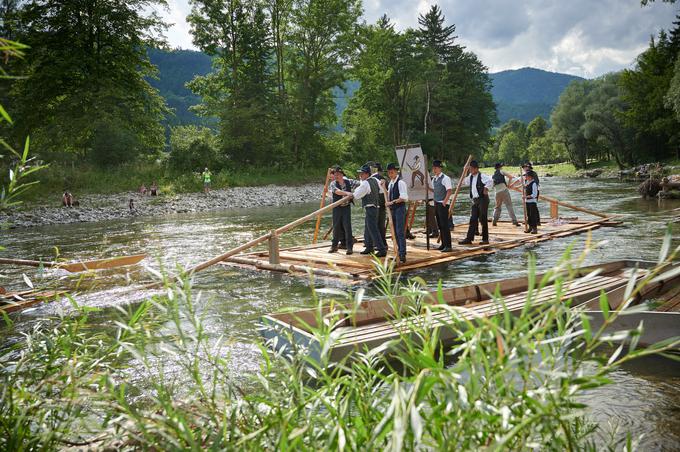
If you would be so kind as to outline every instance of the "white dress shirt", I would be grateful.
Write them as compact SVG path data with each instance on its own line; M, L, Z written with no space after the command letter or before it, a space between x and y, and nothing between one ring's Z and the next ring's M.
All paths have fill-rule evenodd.
M367 178L366 180L362 180L360 184L353 193L354 197L354 199L358 200L371 193L371 188ZM371 206L376 207L375 205L371 203L372 204L367 204L366 207L367 207Z
M477 178L480 177L484 186L487 190L491 190L493 187L493 181L492 177L481 173L477 173L477 175L472 176L472 180L470 179L470 175L466 176L463 181L463 186L471 186L472 195L473 199L481 197L477 190Z
M403 200L403 202L408 202L408 191L406 183L402 180L397 178L397 179L391 180L388 186L388 196L394 185L395 181L397 181L398 180L399 198Z

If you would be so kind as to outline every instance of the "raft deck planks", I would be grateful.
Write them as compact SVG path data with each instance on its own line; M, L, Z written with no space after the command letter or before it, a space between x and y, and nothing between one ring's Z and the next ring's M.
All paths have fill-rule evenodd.
M492 254L500 250L513 248L529 243L535 243L578 234L605 226L615 226L621 224L610 218L603 218L592 221L572 219L558 223L546 222L539 230L539 234L534 235L523 232L523 227L518 227L509 222L500 221L497 226L489 226L489 245L481 246L476 243L469 245L458 245L456 241L464 239L467 231L467 224L457 225L452 233L453 252L443 254L436 249L439 245L435 239L430 239L430 250L427 250L425 237L422 230L414 230L415 239L407 240L407 263L396 266L396 270L401 272L412 271L487 254ZM311 245L282 248L278 256L279 263L274 264L270 263L269 252L265 250L236 255L224 260L223 265L250 269L289 273L300 276L307 276L310 272L320 277L340 280L349 284L368 282L377 277L373 257L359 254L363 247L361 238L354 246L355 253L348 257L343 250L333 254L327 253L331 242L324 242ZM388 239L388 257L393 258L392 242Z

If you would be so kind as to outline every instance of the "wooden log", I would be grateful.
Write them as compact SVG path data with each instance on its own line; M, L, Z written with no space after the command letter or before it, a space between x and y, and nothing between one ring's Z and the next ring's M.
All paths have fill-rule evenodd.
M279 249L279 241L278 236L274 230L270 232L270 236L268 241L269 259L269 264L280 264Z
M448 216L450 218L452 217L456 200L461 188L465 177L466 177L469 170L469 165L472 160L473 156L474 155L470 154L464 166L462 171L461 176L457 184L452 200L450 200Z
M550 215L552 219L556 219L560 217L559 216L558 204L554 202L551 202L550 205Z
M554 198L547 196L541 193L538 200L544 200L549 202L553 202L561 206L574 210L579 211L603 218L610 218L613 216L608 214L600 212L595 211L558 200ZM523 192L523 190L512 185L511 189L518 192Z
M73 273L94 270L108 269L137 264L147 256L143 254L134 255L87 261L66 263L61 262L45 261L47 262L32 260L18 259L0 258L0 264L18 265L49 268L60 268Z
M319 210L320 210L324 207L326 198L328 192L328 188L332 169L328 168L321 200ZM318 215L312 242L316 244L318 236L322 215L320 213Z
M203 270L243 251L258 245L268 240L273 232L271 232L251 240L222 254L211 259L198 264L186 270L189 273L195 273ZM339 200L320 209L283 226L274 231L278 236L306 222L314 219L319 215L329 211L338 206L352 199L352 196L346 196Z

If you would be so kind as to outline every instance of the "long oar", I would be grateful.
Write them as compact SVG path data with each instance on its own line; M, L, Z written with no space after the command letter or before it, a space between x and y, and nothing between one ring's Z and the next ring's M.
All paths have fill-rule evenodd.
M132 265L136 264L148 256L145 254L134 255L112 258L87 261L66 263L47 261L42 261L18 259L0 258L0 264L40 267L51 268L60 268L74 273L92 270L100 270Z
M561 206L574 210L586 213L602 218L611 218L617 215L612 215L601 212L595 211L564 202L540 193L539 199L547 201L551 203L555 203ZM518 192L523 191L518 188L513 186L508 187L513 190ZM524 181L522 178L522 184Z
M323 208L325 204L326 198L328 191L332 168L328 168L325 182L319 209ZM320 213L317 217L317 221L315 227L312 243L316 243L317 241L321 220L322 217Z
M455 204L463 182L469 170L469 165L472 160L473 156L470 154L467 159L462 171L461 176L458 181L455 191L452 197L449 201L448 220L452 217L454 209ZM441 230L439 236L437 239L438 244L441 240Z

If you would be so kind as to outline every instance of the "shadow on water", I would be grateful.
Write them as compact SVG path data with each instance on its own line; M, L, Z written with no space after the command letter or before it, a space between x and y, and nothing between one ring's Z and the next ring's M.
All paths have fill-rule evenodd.
M136 218L107 222L49 226L1 232L0 245L5 247L4 256L45 259L54 257L56 247L63 258L86 259L145 252L152 256L143 264L156 272L162 265L173 271L177 266L196 264L313 211L319 204L315 202L298 205L192 214L183 214L154 218ZM206 328L215 339L223 335L227 338L231 374L239 376L259 369L256 323L260 315L287 307L301 307L310 305L310 281L302 279L217 266L211 270L195 276L195 288L201 292L199 307L207 312ZM618 228L604 228L593 231L592 240L607 242L589 256L587 264L626 258L656 260L667 222L675 215L671 210L680 206L680 201L643 200L638 197L635 185L612 180L543 178L542 193L591 209L620 215L625 224ZM617 384L591 392L589 403L593 407L593 416L601 423L618 420L636 435L646 433L645 447L679 449L680 418L676 409L680 404L680 366L665 359L658 364L640 363L622 368L613 376ZM576 250L583 249L584 235L506 250L495 254L413 272L434 287L440 279L445 287L524 275L529 254L534 254L539 272L553 266L571 243ZM105 326L117 315L114 307L128 305L148 296L148 292L130 291L124 284L135 284L149 276L143 269L108 273L95 291L76 296L80 304L102 308L97 318ZM39 319L53 318L72 309L66 300L35 307L13 316L15 327L0 329L0 341L7 343L20 338L19 333L30 329ZM24 288L22 272L35 281L61 278L63 284L74 285L78 277L59 271L49 271L41 277L38 271L29 268L18 270L1 269L5 277L0 283L10 289ZM310 243L314 224L309 223L281 237L281 246ZM454 218L457 228L465 228L469 202L464 192ZM355 235L361 234L363 217L358 208L352 212ZM517 214L522 215L518 195L513 195ZM559 209L562 216L583 216L565 209ZM549 218L549 205L541 205L542 216ZM322 236L330 225L327 217L321 227ZM132 379L143 388L144 375ZM674 225L674 245L678 245L677 229ZM423 225L424 219L418 217L416 225Z

